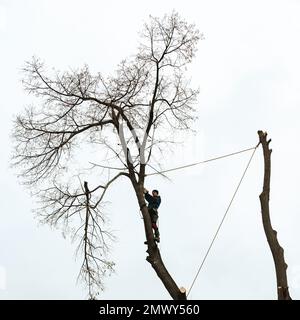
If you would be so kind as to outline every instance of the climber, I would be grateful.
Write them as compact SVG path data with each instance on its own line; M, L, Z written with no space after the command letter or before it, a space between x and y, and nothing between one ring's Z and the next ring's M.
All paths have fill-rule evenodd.
M152 224L152 227L154 231L154 239L156 242L160 242L160 235L157 224L158 216L158 209L160 205L161 201L161 196L160 198L158 190L154 190L152 191L152 195L150 195L148 190L144 188L144 192L145 198L148 203L148 211L150 215Z

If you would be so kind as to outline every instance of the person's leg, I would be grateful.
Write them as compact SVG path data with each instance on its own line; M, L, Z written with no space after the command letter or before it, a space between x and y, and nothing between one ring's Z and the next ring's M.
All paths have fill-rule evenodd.
M159 242L160 240L160 236L159 231L157 225L158 215L155 210L151 209L148 209L148 211L150 215L152 226L153 231L154 229L154 235L155 241ZM146 241L143 243L148 244L148 242Z
M151 216L152 226L152 227L154 230L154 232L155 240L159 242L160 235L159 230L157 225L158 215L153 209Z
M155 234L155 238L158 239L160 238L160 235L159 230L156 224L156 228L154 230Z

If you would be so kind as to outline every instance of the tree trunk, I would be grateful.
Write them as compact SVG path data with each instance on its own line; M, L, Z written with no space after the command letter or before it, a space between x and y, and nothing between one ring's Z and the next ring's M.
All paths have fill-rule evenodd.
M263 190L259 198L260 198L262 217L263 225L267 240L272 253L273 258L275 266L277 282L277 288L278 300L291 300L289 293L286 270L287 266L284 259L284 250L280 245L277 238L277 232L272 228L270 216L269 203L270 187L271 165L271 154L272 150L268 148L271 140L267 140L267 133L258 130L259 140L262 145L264 158L264 175Z
M138 201L143 217L146 238L148 243L148 247L146 251L148 255L146 259L151 265L169 293L174 300L185 300L187 299L185 290L179 289L179 288L169 273L164 264L161 257L159 249L156 244L153 233L152 229L152 225L149 213L144 199L143 186L133 183Z

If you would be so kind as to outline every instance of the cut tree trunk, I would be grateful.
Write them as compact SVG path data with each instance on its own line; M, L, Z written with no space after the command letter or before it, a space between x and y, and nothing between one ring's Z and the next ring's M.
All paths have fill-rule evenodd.
M264 159L264 175L263 190L259 197L260 199L263 225L265 233L269 246L271 250L275 266L276 275L277 283L277 288L278 300L291 300L289 293L286 269L287 271L287 265L284 259L284 250L280 245L277 238L277 233L272 227L270 216L269 202L270 190L271 164L271 154L272 150L268 148L271 140L267 140L267 133L262 131L258 131L259 139L262 146Z
M175 300L185 300L187 299L185 290L183 288L179 288L171 276L164 264L158 247L155 241L152 229L152 225L149 213L144 198L143 187L139 185L134 185L136 194L143 217L146 238L148 245L147 251L148 255L146 259L151 265L167 290L171 296Z

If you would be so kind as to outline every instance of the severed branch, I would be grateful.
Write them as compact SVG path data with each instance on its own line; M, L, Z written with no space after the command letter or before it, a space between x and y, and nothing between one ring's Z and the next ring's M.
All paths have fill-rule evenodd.
M291 300L289 292L286 269L287 269L287 265L284 259L284 250L280 245L277 238L277 233L272 227L270 216L269 202L270 192L271 163L271 154L272 150L268 147L272 139L267 140L267 133L262 131L258 131L259 139L263 149L264 161L264 175L263 190L259 198L260 198L262 217L263 225L265 233L273 258L275 266L276 275L277 283L277 288L278 300Z

